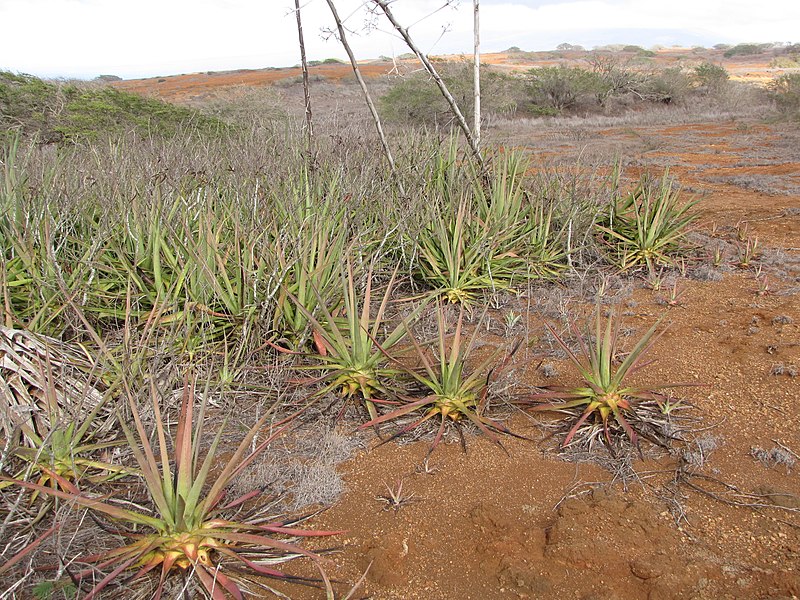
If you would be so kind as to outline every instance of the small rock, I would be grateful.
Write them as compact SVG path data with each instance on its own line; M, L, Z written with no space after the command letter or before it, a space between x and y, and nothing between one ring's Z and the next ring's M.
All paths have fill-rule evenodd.
M661 576L663 572L661 565L651 560L639 557L630 561L629 566L632 574L641 579L646 580L657 578Z

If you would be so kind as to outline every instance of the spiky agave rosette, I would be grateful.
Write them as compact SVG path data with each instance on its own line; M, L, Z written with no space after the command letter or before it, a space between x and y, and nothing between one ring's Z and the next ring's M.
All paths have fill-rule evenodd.
M507 362L499 359L501 348L494 352L468 374L466 365L482 321L477 324L470 338L465 342L462 336L464 309L461 305L456 327L448 348L445 317L441 304L437 310L438 332L438 360L432 361L424 349L412 334L409 338L422 366L420 370L413 369L394 359L400 369L414 378L426 394L421 398L400 396L400 406L396 408L397 402L392 402L392 409L364 424L360 428L376 426L389 421L401 421L408 416L413 415L410 423L403 425L391 436L384 443L416 428L433 419L439 418L439 426L428 453L432 453L441 441L448 425L459 427L464 422L471 423L496 444L502 446L498 433L516 436L501 422L486 416L488 386L492 375ZM513 354L513 350L507 354L506 360Z
M218 448L225 425L216 434L204 458L199 459L206 400L201 403L197 423L193 428L194 386L186 379L180 415L170 451L159 405L158 394L152 386L151 392L158 443L158 459L150 443L130 393L127 394L132 411L136 436L126 424L121 423L140 470L154 510L149 514L121 507L113 498L93 497L81 492L75 485L53 473L61 490L21 481L15 483L32 490L52 495L109 517L116 533L130 542L100 555L85 556L77 561L92 564L92 568L71 575L76 582L93 581L97 571L105 574L92 588L84 598L92 598L109 585L138 580L152 571L160 571L154 598L161 598L166 578L177 572L196 579L204 590L214 599L243 598L239 580L249 574L290 580L286 574L270 566L301 556L310 557L319 566L320 557L294 543L297 537L331 535L337 532L303 530L291 527L292 522L265 522L259 519L229 520L224 516L227 511L237 509L260 493L256 491L225 503L226 487L288 426L285 420L269 436L249 451L255 437L273 414L269 410L246 434L231 457L218 469Z
M583 336L573 324L572 329L578 340L581 356L577 355L551 325L546 324L547 328L575 366L583 379L583 385L578 387L548 386L545 392L531 395L520 402L525 407L535 411L553 411L571 414L573 420L562 443L562 448L574 443L591 443L602 437L611 450L620 439L627 439L638 448L640 435L658 445L665 446L675 438L676 428L671 424L673 409L680 404L665 391L670 388L696 384L683 383L641 386L631 384L628 378L647 364L643 359L655 343L665 333L666 327L657 333L661 320L657 321L637 342L632 350L617 364L620 353L619 343L620 319L614 314L607 319L604 328L598 307L596 314L594 335ZM546 402L555 398L560 402Z
M317 395L323 395L330 391L336 391L345 399L362 399L371 420L377 417L374 401L380 396L385 398L387 394L386 382L398 374L397 370L386 365L387 360L385 354L405 337L407 330L406 322L402 322L385 334L381 334L386 309L390 300L397 270L392 275L387 285L374 319L370 315L372 304L372 267L368 272L363 299L360 304L352 265L348 260L345 273L341 275L343 304L340 317L328 307L320 296L318 305L321 314L319 318L306 309L294 296L290 294L297 304L297 309L304 313L314 330L314 336L319 352L313 357L316 364L304 368L323 372L314 382L325 382ZM415 317L423 307L423 303L412 313L411 318Z

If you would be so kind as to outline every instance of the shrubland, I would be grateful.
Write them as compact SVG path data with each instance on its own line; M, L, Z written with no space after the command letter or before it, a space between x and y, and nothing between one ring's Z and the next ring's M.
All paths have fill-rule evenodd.
M765 90L731 80L724 66L715 62L695 60L669 67L657 67L647 62L648 57L620 48L617 52L606 49L587 53L582 63L563 61L551 66L540 66L521 73L484 65L482 72L482 111L486 120L562 116L618 115L628 112L641 112L660 104L682 107L698 104L726 111L744 101L754 105L769 105ZM389 121L446 129L453 126L445 104L434 83L426 74L418 72L392 80L381 98L382 115ZM444 79L466 114L472 114L472 66L467 62L454 64L444 63L440 65ZM787 79L776 80L771 86L775 90L787 86Z
M388 440L435 424L431 452L449 430L482 432L498 444L512 432L495 412L499 403L494 385L519 344L474 358L486 308L498 295L562 285L598 274L656 279L695 256L687 234L694 220L693 204L669 175L625 178L621 168L572 170L533 164L521 150L487 147L485 167L475 165L448 131L450 123L426 77L412 74L381 98L385 116L425 128L398 127L392 137L401 189L390 175L368 123L325 123L310 149L300 125L283 113L247 124L249 111L216 104L213 117L103 87L81 87L5 73L0 80L3 135L0 142L0 426L3 435L0 537L7 538L0 573L14 590L90 595L126 582L156 597L184 586L213 597L237 597L249 585L278 593L292 577L275 565L303 556L321 570L317 583L333 597L322 558L297 541L335 533L299 527L305 516L279 517L260 488L232 494L236 481L282 436L315 420L344 417ZM601 317L602 286L598 286L595 326L589 333L572 326L570 340L551 324L546 331L582 374L582 386L518 394L510 402L532 411L551 410L566 416L563 444L619 451L681 442L680 428L673 426L671 386L644 388L627 381L660 335L657 323L638 339L620 365L620 321ZM545 67L518 77L485 70L486 111L494 115L602 112L622 98L641 105L676 105L695 94L718 97L729 82L716 65L649 73L599 59L589 67ZM70 569L52 565L35 551L59 529L69 527L68 507L90 510L103 551L69 548ZM445 78L468 111L470 66L444 66ZM775 82L775 103L793 106L794 77ZM55 544L53 551L61 561L66 551Z

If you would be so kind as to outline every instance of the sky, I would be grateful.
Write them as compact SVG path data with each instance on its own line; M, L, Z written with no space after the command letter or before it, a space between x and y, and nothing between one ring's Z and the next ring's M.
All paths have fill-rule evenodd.
M100 75L116 75L127 79L197 72L291 66L300 62L293 0L0 0L0 69L40 76L90 79ZM717 43L764 42L800 42L800 0L521 0L480 0L482 51L491 52L515 46L528 51L553 49L562 42L590 47L611 44L635 44L647 48L654 46L712 46ZM430 54L470 53L472 48L473 0L394 0L391 9L424 51ZM369 0L333 0L348 29L347 37L359 59L401 55L409 51L385 19L368 14ZM334 25L326 0L300 0L308 60L347 58L343 48L329 31Z

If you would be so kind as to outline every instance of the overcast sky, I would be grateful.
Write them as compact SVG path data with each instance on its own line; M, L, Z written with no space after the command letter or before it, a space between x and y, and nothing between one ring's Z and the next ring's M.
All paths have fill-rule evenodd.
M91 78L103 73L129 78L218 70L294 65L300 62L293 0L0 0L0 68L42 76ZM481 41L485 52L517 46L525 50L547 50L564 41L589 47L613 43L636 44L648 48L654 45L711 46L717 43L760 42L800 42L800 0L481 0ZM433 54L471 52L472 0L461 0L439 11L446 0L396 0L391 7L425 52ZM393 34L384 19L370 19L365 7L369 0L334 0L351 33L349 38L360 60L408 53L402 41ZM333 23L325 0L300 0L309 61L346 56L336 40L324 33Z

